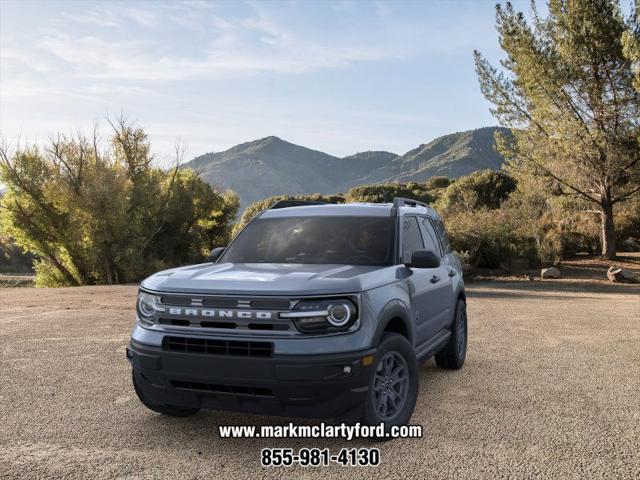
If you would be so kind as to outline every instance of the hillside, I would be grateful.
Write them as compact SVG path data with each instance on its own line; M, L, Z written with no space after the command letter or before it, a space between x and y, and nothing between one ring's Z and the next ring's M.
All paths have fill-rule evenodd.
M494 149L494 135L497 130L509 134L509 129L493 127L486 127L475 130L455 133L440 137L427 144L421 145L417 148L408 152L391 163L392 171L383 180L390 180L402 182L414 181L423 182L433 176L446 176L450 178L456 178L483 169L499 170L504 161L503 157Z
M223 188L231 188L238 193L244 205L271 195L281 193L302 194L312 192L325 192L337 183L341 183L338 175L340 159L336 157L287 142L276 137L271 136L251 142L243 143L223 152L206 154L193 160L184 166L193 168L200 172L205 180L215 186Z
M442 175L454 178L482 169L499 169L504 159L493 149L493 134L499 127L487 127L479 129L445 135L401 155L383 151L368 151L341 158L287 142L277 137L272 136L241 144L222 152L204 154L185 164L183 168L192 168L200 172L204 179L218 188L231 188L239 194L243 205L274 195L285 193L298 194L343 192L354 186L366 183L425 181L431 176Z

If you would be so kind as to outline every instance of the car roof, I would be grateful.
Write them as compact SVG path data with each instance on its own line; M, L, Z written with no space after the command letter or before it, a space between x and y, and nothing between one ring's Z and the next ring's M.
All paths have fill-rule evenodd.
M343 204L328 204L296 206L265 210L260 216L260 218L279 218L307 216L345 216L368 217L388 217L397 215L416 214L428 215L433 218L438 218L437 213L432 208L419 205L413 206L404 206L396 207L395 212L393 203L347 203Z

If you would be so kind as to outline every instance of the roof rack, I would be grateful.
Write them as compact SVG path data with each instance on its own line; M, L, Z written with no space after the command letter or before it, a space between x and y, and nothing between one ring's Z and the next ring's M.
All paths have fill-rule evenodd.
M396 207L400 207L405 206L414 207L421 206L429 209L429 205L423 202L411 199L400 197L394 197L393 202L393 206Z
M310 201L302 200L288 199L286 200L279 200L272 205L267 209L276 209L292 207L301 206L324 205L328 202L320 201Z

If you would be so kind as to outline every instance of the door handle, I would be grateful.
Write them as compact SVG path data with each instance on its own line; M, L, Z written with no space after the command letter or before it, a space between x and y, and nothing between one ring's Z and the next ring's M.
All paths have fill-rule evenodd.
M436 276L438 275L433 275L430 280L430 282L435 284L436 283L440 281L440 277Z
M456 275L458 273L455 270L451 269L449 269L448 274L449 277L452 277Z

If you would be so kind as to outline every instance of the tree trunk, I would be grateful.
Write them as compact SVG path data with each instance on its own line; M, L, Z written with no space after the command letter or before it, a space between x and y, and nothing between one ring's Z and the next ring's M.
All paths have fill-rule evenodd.
M112 274L111 263L108 258L104 258L104 270L106 279L106 283L109 285L113 284L113 278Z
M609 259L616 259L616 238L613 213L613 206L609 199L603 197L603 201L601 205L602 245L601 255Z

